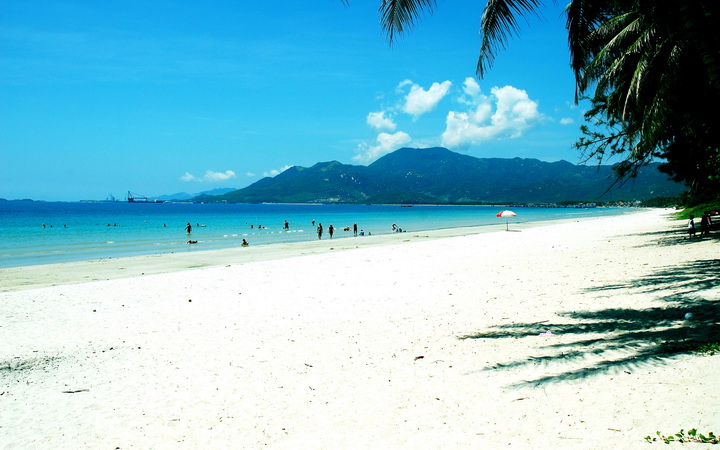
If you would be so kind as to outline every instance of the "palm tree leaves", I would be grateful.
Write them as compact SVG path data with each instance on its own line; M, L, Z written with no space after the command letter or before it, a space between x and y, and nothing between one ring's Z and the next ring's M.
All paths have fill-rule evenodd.
M590 57L589 53L586 49L588 37L598 26L606 21L612 14L605 2L599 2L595 0L573 0L567 6L565 10L566 16L566 27L568 31L568 41L571 58L571 66L578 80L581 78L589 61ZM576 102L580 92L576 91Z
M697 27L704 28L703 22L697 25L687 16L695 14L685 4L639 0L614 1L616 11L599 16L594 29L587 27L573 34L581 51L575 61L577 88L580 93L587 92L594 86L593 102L603 106L595 109L594 113L602 114L608 123L610 118L623 124L624 148L596 147L589 152L591 156L607 156L604 151L611 150L610 154L626 152L626 159L619 168L630 174L635 172L626 168L642 165L656 156L669 157L670 164L665 167L685 181L690 181L694 176L685 163L676 164L670 159L703 158L693 147L705 148L708 135L717 140L718 131L708 131L707 120L697 100L685 92L691 86L701 89L712 97L718 98L717 85L713 86L711 66L707 64L707 55L701 56L696 47ZM589 142L603 142L583 129L587 139L579 141L586 149ZM680 145L686 147L686 151L669 150Z
M426 10L431 14L436 4L436 0L383 0L380 9L382 29L387 35L390 42L392 43L396 36L404 32L408 28L412 28L422 11Z
M507 44L508 38L518 33L519 27L516 17L521 17L525 14L537 14L542 2L538 0L488 0L481 19L481 32L482 38L479 59L477 65L477 74L482 78L487 70L491 69L497 47L504 48Z
M536 14L542 4L541 0L488 0L481 21L481 30L482 38L480 56L477 65L477 73L481 78L492 65L497 48L505 48L508 38L518 33L519 27L517 18L522 17L526 14ZM436 6L436 0L382 0L380 11L382 28L391 43L401 34L414 26L416 21L424 10L431 14Z
M720 168L706 164L709 157L706 149L720 147L720 127L702 103L720 104L720 38L716 0L671 1L667 0L571 0L565 10L572 69L576 80L576 103L581 98L590 98L592 107L585 117L594 129L586 126L580 130L586 135L575 144L588 158L625 154L626 158L619 166L620 172L632 176L638 168L658 156L666 158L665 170L679 180L695 186L698 179L709 180L720 178ZM497 51L506 47L509 38L518 34L520 18L538 14L543 0L488 0L481 19L481 45L476 74L482 78L492 66ZM422 11L433 12L436 0L382 0L380 11L382 27L390 40L414 25ZM704 190L720 192L720 182ZM596 130L597 125L607 127L603 133ZM713 170L717 178L705 173Z

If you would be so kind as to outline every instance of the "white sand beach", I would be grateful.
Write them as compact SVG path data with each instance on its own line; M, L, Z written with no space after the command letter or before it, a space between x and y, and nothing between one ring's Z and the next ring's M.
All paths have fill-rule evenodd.
M669 219L667 210L643 210L629 214L477 234L472 228L173 255L164 255L0 270L0 447L11 449L176 449L215 448L344 449L412 448L633 449L645 445L644 437L658 431L671 435L681 429L720 433L720 357L677 352L678 348L720 341L719 237L686 239L682 222Z

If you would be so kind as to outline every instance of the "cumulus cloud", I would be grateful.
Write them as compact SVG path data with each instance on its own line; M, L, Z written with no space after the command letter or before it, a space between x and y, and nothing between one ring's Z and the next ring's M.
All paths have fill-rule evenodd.
M225 181L236 177L236 175L233 171L229 170L222 172L216 172L208 170L205 174L204 178L206 181L213 182Z
M467 77L464 84L462 96L458 99L460 103L468 105L468 111L449 111L446 117L446 128L442 136L442 145L451 148L463 148L493 139L510 139L519 137L527 130L536 125L544 117L538 112L538 103L530 99L526 91L511 86L493 87L489 96L483 95L476 81Z
M392 134L384 132L379 133L374 144L362 143L356 148L356 154L352 159L358 163L367 164L385 155L410 142L411 138L407 133L400 131Z
M562 118L559 123L562 125L569 125L574 123L575 122L573 118Z
M263 174L264 177L273 177L285 171L294 166L288 165L287 165L279 169L274 169L267 171L266 170Z
M396 129L396 125L392 119L385 116L386 112L384 110L379 112L370 112L366 119L367 124L374 129L381 131L393 131Z
M197 177L191 173L187 172L179 178L183 181L190 182L219 182L224 181L235 178L236 176L235 172L228 170L224 172L215 172L207 169L203 177Z
M194 181L202 181L196 177L188 172L187 172L182 176L179 178L183 181L189 182Z
M433 110L437 105L448 93L452 84L449 80L441 83L434 82L427 91L417 84L413 83L409 80L405 80L398 85L398 90L403 90L408 84L410 87L409 91L405 97L405 101L402 107L402 111L416 118Z
M467 76L463 84L463 95L458 99L460 103L472 105L472 104L476 103L476 99L482 96L481 88L475 79Z

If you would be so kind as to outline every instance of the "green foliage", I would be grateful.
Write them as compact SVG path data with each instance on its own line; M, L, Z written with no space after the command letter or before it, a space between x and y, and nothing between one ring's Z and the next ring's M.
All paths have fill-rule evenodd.
M592 107L584 114L584 119L588 123L580 126L581 135L573 146L579 151L584 163L594 159L598 165L611 158L625 154L638 144L637 134L629 131L629 124L614 116L608 109L607 98L597 94L594 98L590 98ZM641 155L635 151L633 158L627 158L616 166L615 170L620 180L635 177L641 167L649 162L653 155L646 152Z
M716 354L720 354L720 342L711 342L699 343L696 341L669 340L667 341L655 341L656 345L660 346L662 353L669 354L689 353L690 352L704 356L712 356Z
M716 354L720 354L720 342L712 342L703 344L695 350L695 352L704 355L708 356L712 356Z
M709 180L715 183L720 183L720 148L714 148L708 147L708 157L707 166L711 169L708 176Z
M707 147L706 151L707 157L706 161L700 160L698 163L698 172L707 178L703 182L703 190L699 190L698 195L702 200L707 199L719 195L716 193L720 192L720 148L714 147Z
M697 204L693 206L690 206L674 214L677 219L687 220L691 214L696 218L700 218L706 211L720 211L720 197L716 201L707 203Z
M694 2L645 2L638 0L621 0L613 2L602 1L574 2L567 8L569 36L578 91L590 96L592 107L585 116L587 124L581 128L582 136L576 145L588 159L595 158L600 162L612 157L623 157L617 168L620 179L634 176L638 168L657 158L665 161L660 170L685 183L701 199L720 188L720 160L717 149L720 138L720 125L700 108L697 100L681 93L682 86L693 85L707 96L702 102L714 103L714 99L720 99L720 82L718 75L720 40L712 39L698 48L694 43L697 37L717 27L716 9L710 0L698 0ZM602 8L610 2L613 8Z
M675 196L671 197L655 197L641 201L643 207L658 208L670 208L677 207L684 204L681 196Z
M720 440L713 432L709 432L707 436L697 432L697 429L693 428L686 433L683 429L673 435L664 435L659 431L656 432L657 437L646 436L645 440L650 443L654 442L661 441L668 445L670 442L691 443L700 443L719 444Z

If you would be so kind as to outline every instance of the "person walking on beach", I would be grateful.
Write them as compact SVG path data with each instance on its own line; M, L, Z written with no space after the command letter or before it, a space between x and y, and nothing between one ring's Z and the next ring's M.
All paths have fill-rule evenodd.
M318 227L317 228L318 239L322 239L323 229L322 223L319 223Z
M690 215L687 225L688 236L690 237L694 237L695 235L696 229L695 231L694 216Z
M354 236L357 237L358 233L358 227L356 222L355 224L354 222L353 227Z
M332 239L334 231L334 228L332 224L330 224L328 230L330 238L331 239Z
M192 230L192 225L188 222L185 228L187 234L191 234Z

